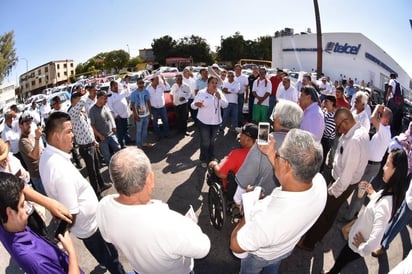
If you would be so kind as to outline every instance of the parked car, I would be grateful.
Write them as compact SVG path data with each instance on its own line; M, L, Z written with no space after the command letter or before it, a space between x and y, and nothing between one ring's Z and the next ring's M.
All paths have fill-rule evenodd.
M71 95L69 92L65 91L59 91L61 92L54 93L49 96L48 96L47 100L51 107L52 106L51 103L52 98L56 97L57 96L59 97L62 104L62 106L61 110L67 112L67 111L71 104L70 99L71 99Z

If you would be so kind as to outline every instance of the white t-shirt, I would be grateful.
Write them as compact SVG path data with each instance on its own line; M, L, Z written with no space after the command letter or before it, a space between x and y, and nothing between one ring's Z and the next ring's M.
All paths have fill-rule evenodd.
M228 102L228 103L232 103L237 104L238 102L238 95L240 92L240 83L235 80L230 83L229 81L225 81L223 85L224 88L227 88L229 93L225 93L225 96Z
M168 205L157 200L152 200L151 203L144 205L127 205L121 204L114 199L119 196L117 194L104 197L99 204L97 212L97 220L101 234L106 241L114 244L117 248L121 250L136 272L143 274L151 273L156 274L162 273L175 274L189 273L193 268L193 258L203 258L208 254L210 247L210 241L207 235L202 232L199 226L189 218L169 209Z
M357 122L363 127L365 128L368 133L370 129L370 120L367 113L364 108L364 110L358 114L357 115L356 110L352 111L353 116L356 121Z
M311 227L320 215L326 205L327 193L325 180L319 172L312 180L313 184L309 190L301 192L294 192L282 191L282 187L275 188L271 194L265 198L257 202L252 210L251 217L251 221L247 223L238 231L237 240L240 247L244 250L266 260L270 260L278 258L291 252L299 240Z
M42 182L48 196L60 202L68 209L70 213L76 215L76 219L75 224L71 227L71 231L76 237L84 239L89 237L94 234L97 229L96 214L98 201L95 193L89 182L85 179L72 163L70 154L64 152L56 148L48 143L40 158L39 165L39 170Z
M278 100L282 99L291 101L297 103L298 101L299 96L299 92L296 89L296 88L291 85L290 86L286 91L284 85L279 85L277 91L276 96L277 100Z
M183 75L183 83L187 84L190 87L191 93L192 94L190 99L193 99L195 95L194 96L194 91L196 88L196 81L193 77L185 78Z
M252 90L254 93L255 91L258 96L262 97L267 93L271 94L272 86L271 82L267 79L260 80L262 79L259 78L254 81ZM264 106L269 106L269 95L262 103L261 105ZM254 99L254 104L257 104L258 102L257 98Z
M379 129L372 137L370 141L370 155L369 160L371 161L378 162L382 161L382 159L391 141L391 133L390 126L385 126L381 123L380 122Z
M235 75L234 80L238 82L239 82L240 86L240 89L239 94L244 94L244 93L246 90L249 84L248 79L249 78L245 77L247 76L242 74L238 76Z
M170 93L173 97L173 102L175 106L181 105L184 104L188 102L188 99L190 99L192 95L190 88L187 84L183 83L182 83L180 87L179 87L177 83L176 83L172 85ZM180 98L185 98L185 100L184 101L180 101Z

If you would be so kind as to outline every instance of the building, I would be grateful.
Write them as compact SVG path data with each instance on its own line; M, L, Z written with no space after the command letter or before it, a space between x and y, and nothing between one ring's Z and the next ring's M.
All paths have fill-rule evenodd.
M69 82L70 77L75 76L75 66L73 60L59 60L57 61L52 61L42 65L30 70L23 74L19 76L20 86L20 98L26 98L35 94L41 93L41 91L47 88L53 87Z
M4 84L0 85L0 114L2 114L5 109L14 104L16 104L15 87L14 83L6 83L8 84Z
M365 82L371 87L379 88L383 90L385 84L389 79L389 74L393 72L397 73L399 82L409 98L412 87L412 81L410 76L402 69L398 63L376 44L361 33L322 33L323 61L323 71L324 75L328 76L333 80L353 79L357 83ZM275 36L272 40L272 55L273 67L285 68L297 71L315 72L317 65L317 39L316 34L306 33L299 35L292 35L281 35Z

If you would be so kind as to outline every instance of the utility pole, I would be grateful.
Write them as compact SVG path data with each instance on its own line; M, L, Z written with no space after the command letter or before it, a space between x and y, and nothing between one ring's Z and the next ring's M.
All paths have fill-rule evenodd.
M322 73L322 64L323 60L322 59L323 55L322 40L322 36L321 25L319 7L318 2L317 0L313 0L314 4L315 14L316 23L317 43L317 79L319 79L321 77Z

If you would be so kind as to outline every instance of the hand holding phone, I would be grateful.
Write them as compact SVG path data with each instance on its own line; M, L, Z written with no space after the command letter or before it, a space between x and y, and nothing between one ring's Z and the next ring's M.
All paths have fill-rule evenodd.
M269 136L270 124L267 122L260 122L258 125L258 135L257 144L260 145L267 145L269 142Z
M59 225L58 224L56 231L55 229L54 237L55 239L59 239L58 236L60 234L64 235L64 234L68 227L68 223L64 221L60 220Z

